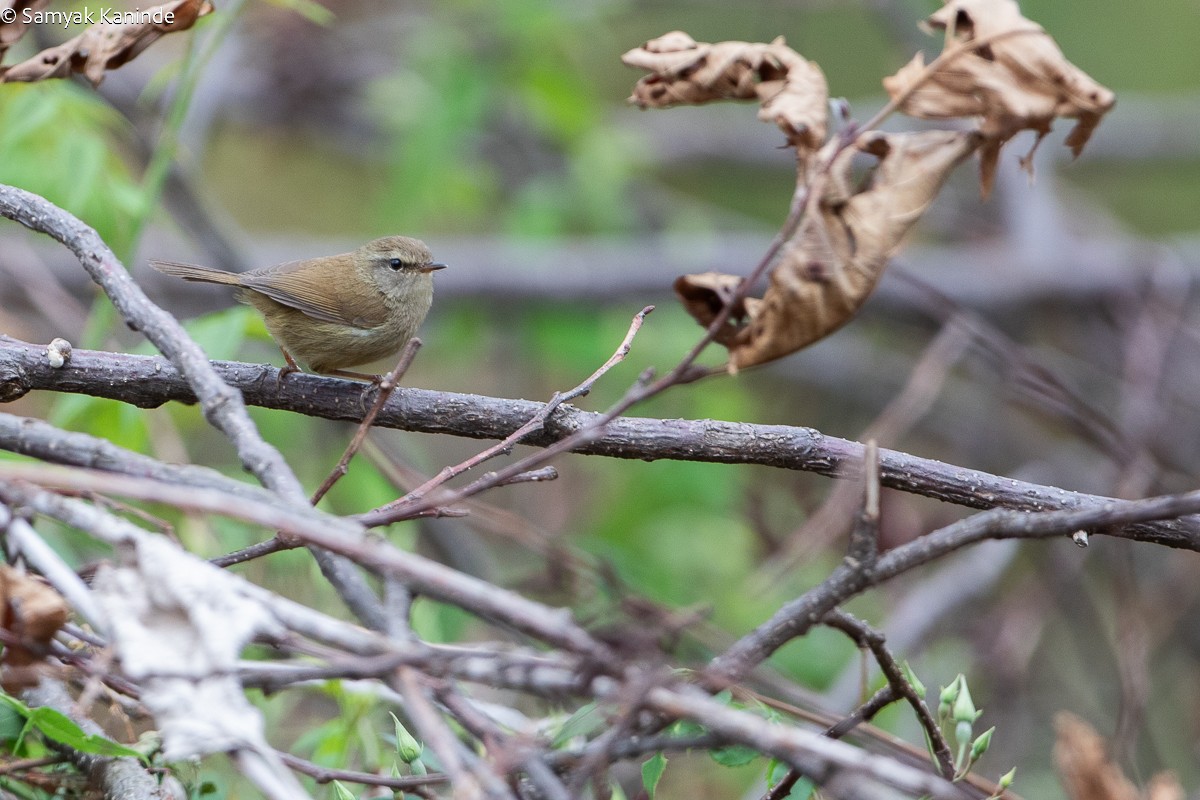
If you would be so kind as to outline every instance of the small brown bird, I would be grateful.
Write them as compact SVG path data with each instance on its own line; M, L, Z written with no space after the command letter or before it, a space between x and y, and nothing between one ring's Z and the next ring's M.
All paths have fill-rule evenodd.
M413 336L429 310L433 293L432 272L447 266L433 261L428 247L417 239L392 235L369 242L350 253L284 263L241 273L170 261L150 260L150 264L161 273L196 281L237 286L237 299L258 309L269 331L282 350L291 370L298 370L297 361L311 371L360 378L369 376L342 371L396 353Z

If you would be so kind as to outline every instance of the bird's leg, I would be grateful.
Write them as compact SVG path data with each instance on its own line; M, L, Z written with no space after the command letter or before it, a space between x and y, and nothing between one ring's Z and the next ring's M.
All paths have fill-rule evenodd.
M382 388L385 376L380 374L371 374L335 369L327 371L323 374L356 380L369 382L369 386L365 388L360 398L361 411L365 415L370 405L368 401L372 396L377 394Z
M301 368L285 348L280 347L282 353L286 362L286 366L280 370L277 376L276 387L277 391L282 387L282 383L286 376L296 372L300 372Z

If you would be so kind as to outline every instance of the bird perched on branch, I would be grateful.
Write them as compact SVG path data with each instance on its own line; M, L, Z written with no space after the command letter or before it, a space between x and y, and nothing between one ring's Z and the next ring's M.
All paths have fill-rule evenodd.
M447 266L434 260L425 243L405 236L389 236L372 241L349 253L290 262L239 273L172 261L151 260L150 265L160 272L187 280L236 286L238 300L250 304L263 316L267 329L282 350L291 372L302 366L315 372L358 378L370 377L344 370L394 354L412 338L431 306L433 292L432 273Z

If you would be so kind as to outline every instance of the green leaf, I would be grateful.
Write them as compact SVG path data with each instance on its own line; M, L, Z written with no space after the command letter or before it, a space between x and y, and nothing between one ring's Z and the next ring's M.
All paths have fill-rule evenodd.
M816 786L808 778L801 778L796 783L788 797L792 800L810 800L816 796Z
M654 800L657 787L667 766L667 759L664 753L659 752L642 764L642 782L650 800Z
M130 757L146 761L144 756L136 750L97 734L87 734L74 722L65 715L52 708L30 708L13 697L6 695L0 695L0 700L12 710L24 717L26 721L22 735L30 729L36 730L48 739L84 753L109 757Z
M672 735L681 737L698 736L705 734L706 730L701 724L689 719L682 719L675 722L669 730Z
M746 765L760 756L759 752L749 747L740 745L726 747L712 750L710 754L713 760L724 767L737 767Z
M20 737L25 725L25 716L9 705L0 705L0 741L15 741Z
M776 758L771 758L768 763L765 776L765 782L768 789L773 789L786 773L786 766Z
M605 715L600 711L596 702L590 702L579 708L566 719L557 733L552 740L551 747L557 749L564 746L576 737L586 737L600 730L605 724Z

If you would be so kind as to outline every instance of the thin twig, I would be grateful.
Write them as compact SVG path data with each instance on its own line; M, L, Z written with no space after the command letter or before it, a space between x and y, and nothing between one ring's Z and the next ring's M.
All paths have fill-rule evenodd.
M90 276L106 293L129 326L142 332L178 369L195 391L210 422L230 439L245 467L268 487L293 500L304 496L299 482L278 451L262 439L246 411L240 395L223 381L211 367L207 357L174 317L153 303L133 280L124 266L96 232L69 213L35 194L10 186L0 185L0 215L18 222L33 230L48 234L72 250Z
M861 724L870 720L884 708L901 698L895 689L890 684L883 687L848 715L827 729L824 734L831 738L838 739L845 736Z
M378 786L398 790L410 790L419 787L446 784L449 776L440 773L394 777L359 771L326 767L283 751L277 751L279 758L290 768L313 779L319 784L326 784L336 780L370 786Z
M325 495L348 471L348 465L361 446L374 421L403 376L411 365L422 343L420 339L414 337L405 345L394 368L383 376L378 385L377 395L373 404L358 427L353 438L337 464L319 488L315 491L310 500L313 505L317 504Z
M878 448L874 438L866 442L864 456L864 487L862 507L850 534L847 558L867 570L872 568L878 555L879 543L880 505L880 486Z
M558 469L553 466L548 466L542 468L519 473L513 476L502 483L498 483L497 486L504 486L528 482L543 482L555 480L559 477Z
M546 420L565 402L588 394L599 379L628 355L634 338L640 329L646 316L654 310L654 306L647 306L635 315L623 340L608 360L577 386L566 392L558 392L524 424L495 445L456 465L445 468L437 475L393 502L360 516L365 525L379 525L410 517L405 512L424 498L427 494L448 481L487 460L501 454L511 452L512 448L528 435L544 428ZM516 476L530 470L522 470L501 480L496 473L489 473L483 477L492 486L515 482ZM463 498L457 495L452 502Z
M906 676L899 664L886 645L884 635L848 613L838 609L825 615L823 622L847 634L861 648L869 649L879 666L889 685L898 697L905 699L913 709L929 741L940 770L946 779L952 779L955 774L954 758L950 747L933 715Z
M404 697L407 716L416 728L424 744L432 750L455 788L456 796L471 798L480 796L489 782L484 779L465 763L458 739L430 700L418 673L412 669L403 667L397 670L397 688Z
M547 767L544 754L536 747L534 741L523 741L503 730L483 713L466 697L446 683L439 683L434 688L435 696L465 729L489 751L494 754L491 759L498 769L512 776L515 771L511 768L518 765L545 800L570 800L572 796L556 774Z
M14 773L62 763L68 759L63 755L55 755L37 758L20 759L4 763L0 763L0 775L8 775Z
M890 446L923 415L927 413L940 393L951 366L959 360L975 338L975 334L965 325L959 315L953 315L943 323L942 329L926 348L913 368L903 388L888 403L882 412L856 437L858 441L876 440L881 446ZM758 568L758 583L763 586L773 585L810 555L828 546L832 540L844 532L853 509L861 500L860 487L854 481L843 481L834 485L823 502L779 545L776 553Z
M894 689L889 684L878 690L874 695L848 715L826 729L824 735L833 739L840 739L863 723L868 721L884 708L899 699ZM762 800L782 800L789 797L797 782L805 776L793 767L771 788L763 795Z
M806 634L819 619L849 598L873 586L955 550L985 539L1065 537L1078 530L1122 536L1131 533L1124 526L1133 521L1130 515L1153 514L1169 509L1179 511L1181 515L1191 512L1193 500L1200 504L1200 491L1190 501L1187 495L1132 501L1115 501L1082 510L1031 513L993 509L940 529L880 555L873 568L867 571L848 563L842 563L818 586L783 606L767 621L741 639L709 664L709 678L719 685L737 681L786 642ZM1192 536L1189 549L1200 549L1200 536Z
M394 368L382 377L378 385L378 393L374 402L359 424L354 436L336 465L309 500L314 507L336 483L347 474L349 463L361 447L371 427L401 378L410 366L422 344L421 340L414 337L406 344ZM301 544L290 537L278 533L270 539L212 559L209 562L223 568L297 547Z
M209 559L209 563L219 567L226 568L260 558L292 548L295 544L286 544L280 536L276 535L268 539L238 550Z

